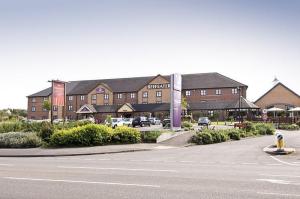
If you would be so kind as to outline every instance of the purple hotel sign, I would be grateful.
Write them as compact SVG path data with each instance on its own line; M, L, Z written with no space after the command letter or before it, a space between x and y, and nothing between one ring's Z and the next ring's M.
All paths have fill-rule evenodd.
M171 105L170 109L171 125L171 129L173 130L177 130L181 128L181 99L182 79L180 74L172 74L171 77Z
M98 87L97 89L96 87L96 92L97 94L101 94L105 92L105 89L100 87Z

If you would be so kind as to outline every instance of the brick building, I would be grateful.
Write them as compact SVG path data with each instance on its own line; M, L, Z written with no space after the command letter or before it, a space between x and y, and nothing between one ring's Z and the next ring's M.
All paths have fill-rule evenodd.
M67 93L65 112L66 117L71 120L81 119L86 117L92 115L101 123L107 115L127 117L132 117L137 115L156 116L162 118L169 116L170 102L170 76L157 75L157 76L97 80L72 81L66 84L66 95ZM224 118L228 115L227 111L237 109L236 105L241 95L241 103L244 108L258 108L246 100L246 96L247 86L243 84L218 73L200 73L198 74L186 74L182 75L182 95L187 99L188 105L188 110L196 115L199 111L203 114L212 114L212 112L219 112L220 117ZM51 100L51 88L48 88L28 96L28 119L45 119L49 118L49 112L42 107L43 101L47 100ZM63 107L53 107L53 118L63 118Z

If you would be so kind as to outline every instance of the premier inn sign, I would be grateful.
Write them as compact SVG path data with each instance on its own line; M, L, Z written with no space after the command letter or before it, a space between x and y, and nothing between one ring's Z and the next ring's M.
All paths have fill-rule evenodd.
M170 88L170 84L168 83L164 84L150 84L148 85L148 89L166 89Z

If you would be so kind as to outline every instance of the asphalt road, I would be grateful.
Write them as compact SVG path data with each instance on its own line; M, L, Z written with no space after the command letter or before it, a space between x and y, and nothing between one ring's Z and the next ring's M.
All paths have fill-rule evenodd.
M162 147L158 150L153 151L129 153L70 157L32 158L0 158L0 199L51 199L55 198L72 199L85 199L94 198L113 199L128 198L132 199L149 198L157 199L164 198L177 199L190 198L205 199L218 198L222 199L245 198L261 198L265 199L284 198L300 198L300 156L296 154L289 156L271 156L262 152L263 147L274 143L274 137L269 136L204 146L196 146L185 148L174 148ZM295 146L300 151L300 132L294 133L289 132L284 134L289 146Z

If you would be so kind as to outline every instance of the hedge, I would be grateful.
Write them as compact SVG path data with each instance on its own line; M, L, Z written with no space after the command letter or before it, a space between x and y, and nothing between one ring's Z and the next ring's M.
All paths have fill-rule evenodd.
M103 145L109 143L112 133L112 129L103 125L92 124L88 124L88 125L61 130L58 130L53 133L50 138L50 144L54 146L90 146Z
M233 140L239 140L242 138L244 138L259 135L273 135L275 131L275 128L271 125L270 124L258 123L257 124L247 123L246 128L244 129L234 129L220 130L216 130L204 129L203 132L200 132L193 136L191 140L192 143L200 144L200 145L204 144L208 144L224 142L230 139Z
M162 134L160 131L149 131L147 132L142 132L141 134L141 138L143 143L156 143L156 139Z
M119 127L115 128L112 135L111 142L115 144L130 144L137 143L141 142L141 133L136 129L124 126Z
M297 124L293 124L289 125L287 124L283 124L285 125L279 125L278 129L285 130L299 130L300 128Z
M0 148L32 148L41 146L42 142L40 138L35 134L37 133L27 132L10 132L8 133L4 133L0 134Z

